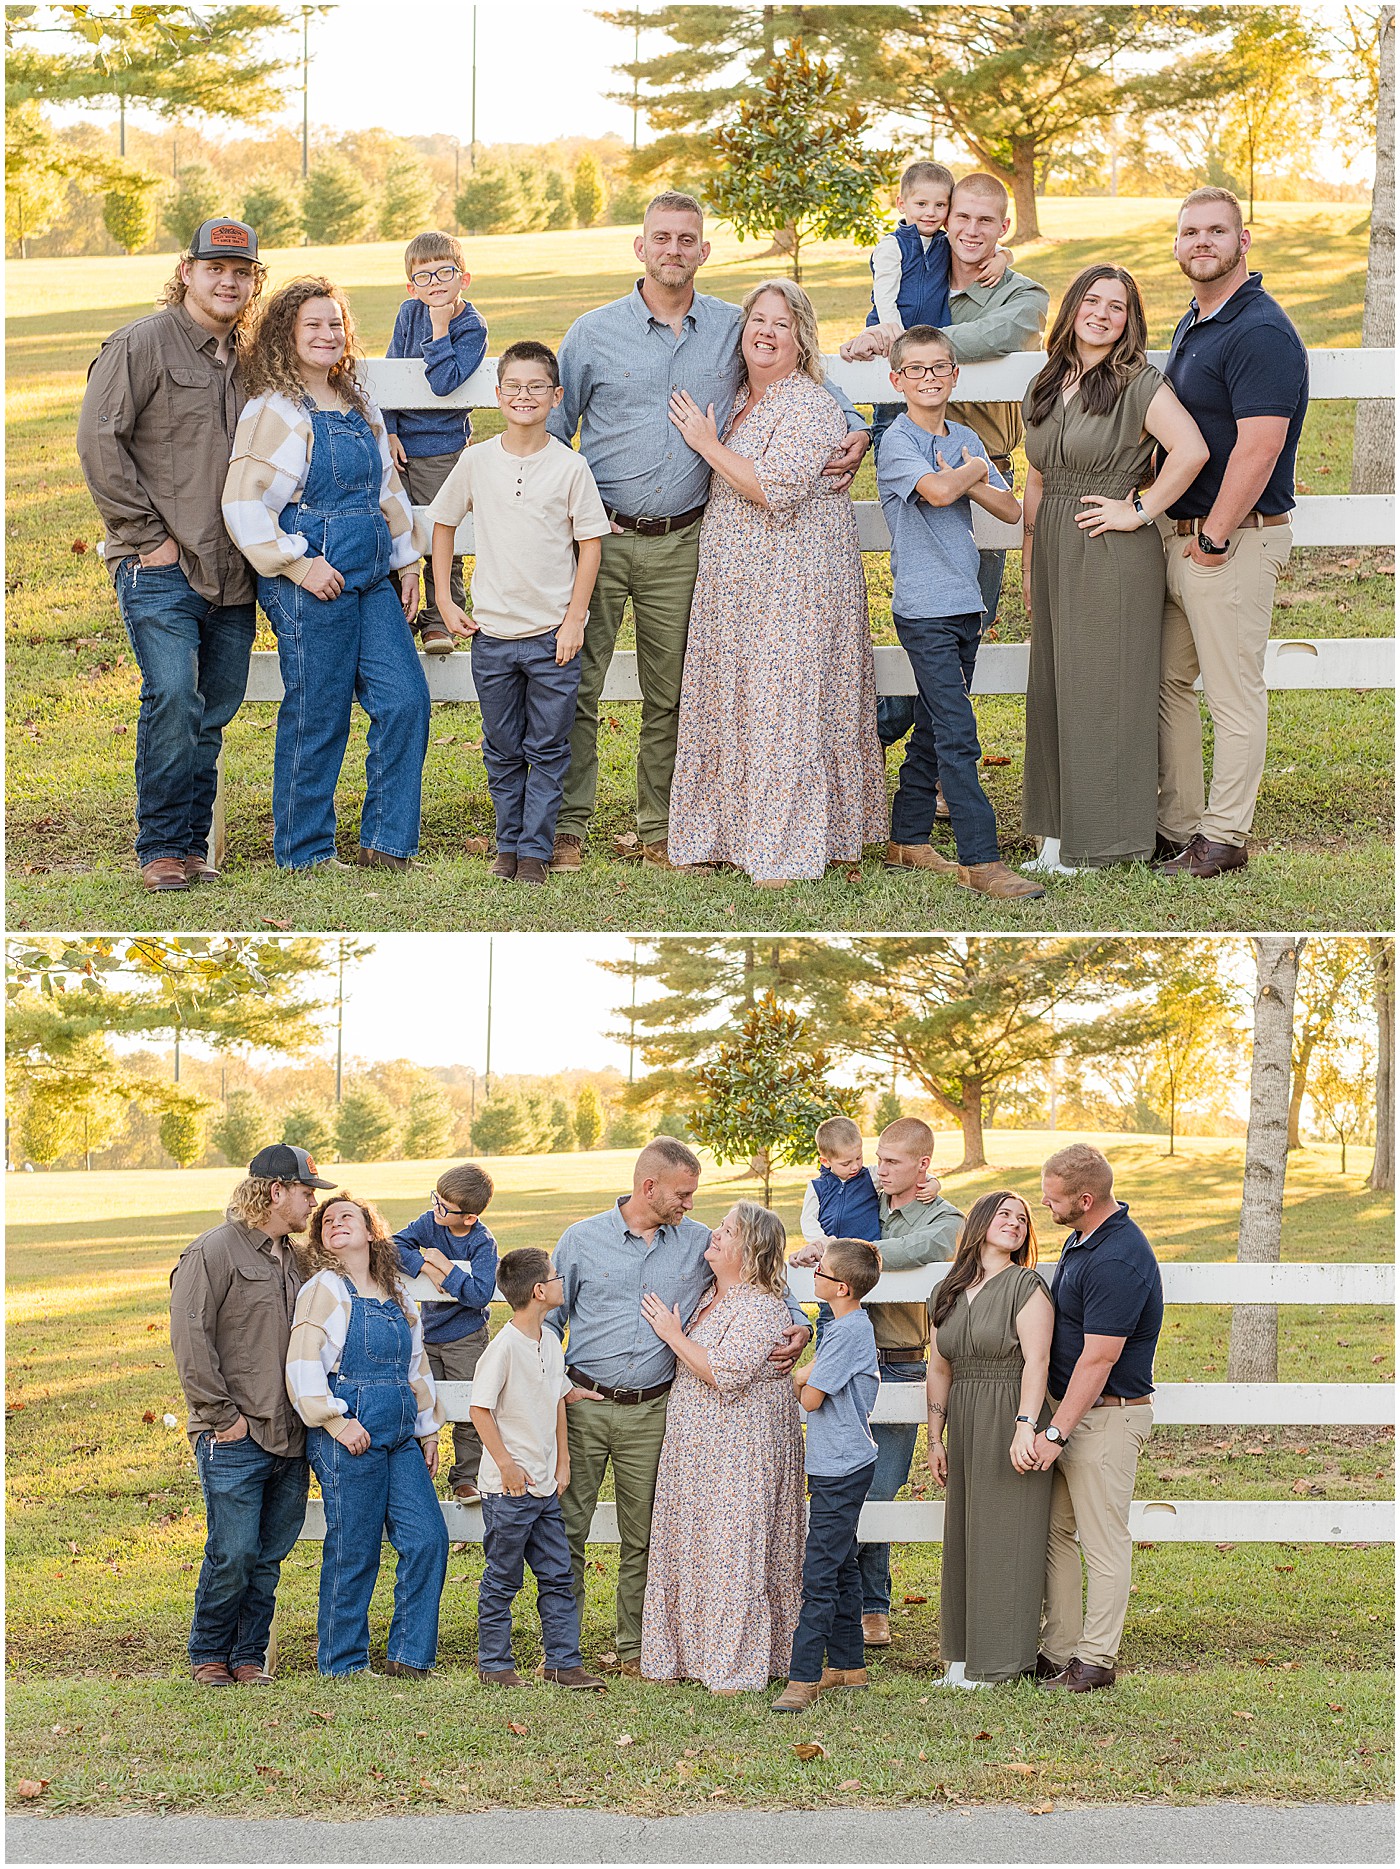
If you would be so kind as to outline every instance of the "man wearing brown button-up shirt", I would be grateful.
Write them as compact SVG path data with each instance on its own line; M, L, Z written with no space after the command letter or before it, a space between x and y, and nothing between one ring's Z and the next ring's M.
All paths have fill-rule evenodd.
M136 854L148 890L178 890L214 877L208 851L222 730L242 703L254 630L254 575L225 532L220 503L234 432L246 396L239 375L239 331L263 281L253 229L225 217L202 223L165 291L162 308L109 336L91 367L78 425L77 448L82 470L107 531L103 551L142 681L135 754L138 832Z
M267 1682L264 1666L281 1563L294 1544L304 1521L308 1484L304 1429L288 1397L286 1359L296 1298L302 1279L288 1237L305 1229L318 1188L330 1188L305 1150L279 1143L260 1151L230 1199L225 1221L187 1246L171 1274L171 1339L179 1378L189 1407L188 1428L206 1504L207 1536L188 1649L193 1677L201 1686Z

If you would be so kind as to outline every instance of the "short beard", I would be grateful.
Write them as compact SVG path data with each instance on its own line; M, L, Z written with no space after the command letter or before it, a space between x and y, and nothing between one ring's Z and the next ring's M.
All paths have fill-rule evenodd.
M655 267L650 263L646 263L645 270L648 278L665 289L672 289L677 282L661 276L659 264ZM684 270L684 277L679 283L689 284L698 268L698 263ZM675 262L684 269L687 267L687 263L682 261Z
M1196 283L1211 283L1227 275L1239 264L1244 252L1242 245L1237 245L1235 254L1227 260L1220 260L1213 257L1207 262L1205 255L1181 263L1183 272ZM1191 269L1208 262L1214 269L1205 273L1198 273Z

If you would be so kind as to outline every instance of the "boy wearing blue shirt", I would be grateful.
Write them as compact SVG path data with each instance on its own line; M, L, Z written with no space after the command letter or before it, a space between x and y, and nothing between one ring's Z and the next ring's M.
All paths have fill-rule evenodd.
M827 1687L866 1688L862 1626L863 1595L857 1543L858 1520L874 1475L877 1450L868 1425L880 1382L874 1330L860 1302L879 1282L882 1258L875 1245L856 1239L830 1240L815 1274L818 1292L834 1313L812 1363L792 1377L799 1403L807 1413L805 1460L810 1506L803 1570L803 1604L793 1641L787 1689L771 1706L775 1712L801 1712Z
M486 358L487 324L462 292L470 283L460 243L450 235L431 231L414 237L405 250L408 297L400 308L386 354L388 358L421 358L431 391L438 396L449 395L467 381ZM426 506L433 500L472 436L469 409L384 410L390 453L413 505ZM432 561L426 563L423 601L414 625L425 652L450 655L455 645L436 605ZM450 596L460 608L465 601L461 559L453 559Z
M400 1265L407 1276L425 1275L444 1297L422 1307L424 1347L435 1382L471 1382L488 1340L488 1310L495 1290L498 1254L496 1241L479 1219L495 1191L490 1175L472 1163L451 1166L438 1180L429 1209L394 1236ZM481 1441L469 1422L454 1423L454 1459L448 1478L453 1497L470 1505L480 1501L477 1479L482 1455Z
M972 429L947 421L946 408L959 376L954 351L946 331L920 325L896 338L890 354L890 381L905 399L905 411L893 421L880 448L876 473L881 504L890 531L895 631L912 664L918 692L914 725L893 804L886 868L921 868L955 878L961 886L998 899L1042 897L1045 889L1007 867L999 858L995 813L981 786L976 718L970 697L983 612L970 502L1012 525L1022 517L1020 505ZM931 842L940 783L958 846L956 864L939 854Z

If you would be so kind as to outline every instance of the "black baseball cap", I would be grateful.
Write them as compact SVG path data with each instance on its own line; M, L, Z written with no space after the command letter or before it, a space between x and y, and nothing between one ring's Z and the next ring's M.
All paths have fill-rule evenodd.
M191 242L190 257L196 259L246 258L255 261L258 257L258 241L254 229L246 223L225 215L206 220L200 224Z
M258 1153L249 1164L249 1176L324 1189L333 1188L337 1183L320 1177L316 1163L305 1150L285 1143L268 1145Z

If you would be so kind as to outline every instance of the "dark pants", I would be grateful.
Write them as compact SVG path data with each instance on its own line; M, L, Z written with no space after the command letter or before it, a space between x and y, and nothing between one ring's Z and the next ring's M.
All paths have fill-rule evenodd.
M408 456L399 474L411 502L416 508L430 505L460 458L460 452L426 456ZM430 622L441 623L442 619L437 604L432 560L430 552L422 562L423 584L420 608L413 627L415 634L420 634L424 625ZM454 556L451 569L450 598L460 608L466 607L462 557Z
M206 1506L207 1538L196 1590L189 1648L191 1667L220 1662L231 1668L252 1663L262 1666L268 1646L281 1563L297 1540L304 1521L308 1491L308 1461L266 1453L249 1434L236 1441L218 1442L207 1432L196 1443L196 1464Z
M894 616L897 635L911 662L918 688L914 729L901 769L891 814L891 840L900 844L928 844L935 821L937 787L940 783L952 820L959 862L967 867L998 859L995 813L981 786L979 776L980 746L970 693L979 638L980 614L970 613L963 616L915 619Z
M980 633L984 640L996 621L1003 581L1006 553L1001 550L981 550L979 554L978 586L983 605ZM882 746L891 747L911 731L915 721L916 696L902 695L880 695L877 705L877 730Z
M856 1669L865 1665L861 1622L862 1594L856 1535L858 1519L875 1473L874 1461L853 1474L837 1476L808 1475L809 1518L803 1565L803 1596L800 1617L793 1642L789 1676L795 1682L817 1682L821 1677L823 1662L835 1669Z
M491 637L479 631L472 641L473 677L481 710L484 762L496 818L497 845L499 852L548 861L553 853L555 831L569 759L582 662L578 654L562 667L556 664L557 630L545 634L522 638Z
M482 1497L484 1567L478 1594L478 1665L486 1671L500 1671L513 1667L511 1604L522 1586L526 1562L535 1577L546 1667L565 1669L581 1666L579 1609L575 1596L570 1551L558 1495L546 1497L487 1494Z
M470 1382L474 1377L477 1364L489 1341L488 1328L484 1328L452 1341L425 1344L426 1357L436 1382ZM452 1435L453 1455L452 1464L447 1476L450 1490L469 1482L475 1484L479 1470L482 1451L480 1439L469 1421L458 1421L442 1431Z
M867 1498L876 1501L893 1500L908 1480L917 1441L918 1426L914 1422L871 1423L871 1433L878 1449ZM861 1543L858 1548L863 1613L889 1613L891 1604L890 1546L884 1543ZM925 1383L927 1372L926 1362L888 1362L881 1355L878 1370L882 1384Z
M193 590L180 566L144 567L135 556L123 560L117 570L116 593L121 616L142 678L135 749L138 862L205 853L211 827L223 730L238 710L245 693L256 622L253 603L217 605Z

